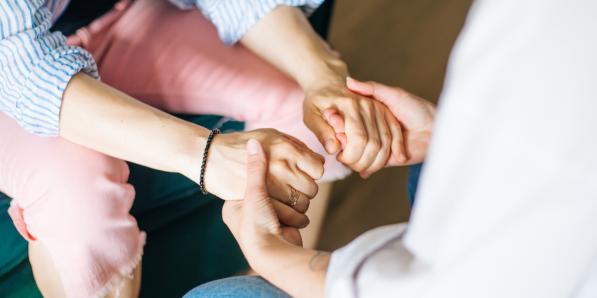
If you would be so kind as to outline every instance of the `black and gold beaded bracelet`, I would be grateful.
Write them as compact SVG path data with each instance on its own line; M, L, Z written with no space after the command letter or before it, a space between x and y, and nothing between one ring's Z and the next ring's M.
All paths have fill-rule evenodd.
M201 167L199 186L201 191L205 196L209 193L206 188L204 179L206 170L206 166L209 153L209 149L214 138L217 134L220 134L220 130L216 128L216 129L211 130L211 131L207 139L204 151L203 156Z

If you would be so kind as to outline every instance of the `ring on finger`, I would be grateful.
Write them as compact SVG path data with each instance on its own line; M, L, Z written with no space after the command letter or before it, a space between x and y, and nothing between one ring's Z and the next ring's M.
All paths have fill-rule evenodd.
M292 207L296 206L298 202L301 195L301 193L297 190L294 188L290 186L290 193L288 206Z

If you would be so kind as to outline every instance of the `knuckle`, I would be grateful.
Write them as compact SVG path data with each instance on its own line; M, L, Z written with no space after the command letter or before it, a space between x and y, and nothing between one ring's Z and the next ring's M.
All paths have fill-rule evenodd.
M357 163L352 165L351 164L351 168L355 171L358 172L360 172L366 169L366 167L364 165Z
M286 152L287 152L291 153L295 155L301 154L301 152L303 152L307 150L306 146L302 143L298 143L290 137L287 136L284 140L285 141L281 144L280 148Z
M352 134L353 143L358 146L362 146L366 145L367 141L368 138L366 133L362 131L357 131Z
M392 135L391 132L387 131L386 131L382 133L382 138L385 140L390 140L392 139Z
M280 174L287 171L288 167L288 165L286 161L279 160L275 160L270 162L269 167L270 172L274 174Z
M323 163L319 163L317 167L315 169L315 174L317 179L321 178L323 176L324 172L324 165Z
M343 155L338 157L338 160L346 165L350 165L349 166L354 169L352 166L352 164L358 161L358 157L354 154L346 152Z
M309 204L309 200L303 200L305 201L298 204L294 207L296 211L297 211L302 214L304 214L308 209Z
M304 215L293 209L292 210L285 214L285 220L286 224L299 228L304 227L305 223L305 215Z
M374 150L376 151L380 149L382 145L382 141L377 137L370 139L370 143Z
M303 156L303 160L307 163L307 165L318 171L323 167L325 160L323 157L315 153L309 152Z
M308 193L306 194L309 198L313 198L317 195L318 191L318 185L314 182L312 182L309 187Z
M310 200L305 200L305 205L304 203L305 207L304 209L305 213L309 208L310 204Z
M309 220L308 219L305 215L301 214L301 216L297 218L297 222L296 224L297 228L304 228L309 224Z

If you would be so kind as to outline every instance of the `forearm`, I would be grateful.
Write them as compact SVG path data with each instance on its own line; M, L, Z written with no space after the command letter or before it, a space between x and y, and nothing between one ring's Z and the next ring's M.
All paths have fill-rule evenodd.
M344 84L347 71L345 63L339 59L335 53L331 51L325 41L320 38L312 28L302 12L297 8L285 6L279 6L253 26L241 39L241 43L258 55L287 74L298 82L304 90L322 87L332 82Z
M280 242L261 251L262 257L258 258L263 261L253 262L249 261L254 269L263 277L270 282L288 293L293 297L323 297L324 295L326 273L330 257L329 253L325 252L310 250L294 245L284 241Z
M181 173L197 182L203 149L209 130L182 120L140 102L84 74L78 74L72 78L64 93L60 121L60 136L72 142L109 155L159 170Z

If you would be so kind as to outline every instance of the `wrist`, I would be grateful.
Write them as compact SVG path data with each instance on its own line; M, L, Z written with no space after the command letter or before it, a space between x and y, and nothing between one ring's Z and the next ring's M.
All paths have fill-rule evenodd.
M246 155L242 133L228 133L217 135L213 140L208 153L205 167L206 167L204 179L205 187L208 192L224 200L236 200L241 199L244 193L246 175L245 171ZM201 164L198 164L194 170L199 174Z
M287 256L289 256L294 249L305 249L291 244L278 235L269 234L259 241L261 243L256 243L243 247L243 251L251 268L261 275L267 278L268 272L276 271L276 267L281 264L275 260L280 257L283 259Z
M346 78L348 75L348 69L345 62L331 54L327 54L326 57L321 57L316 61L310 64L303 75L298 75L296 79L299 84L306 93L313 92L331 86L341 85L345 87Z
M177 172L185 176L199 185L200 177L200 171L202 160L204 150L207 142L207 138L210 132L207 128L197 126L192 129L191 135L184 148L181 148L181 152L179 158L175 159L177 163Z

